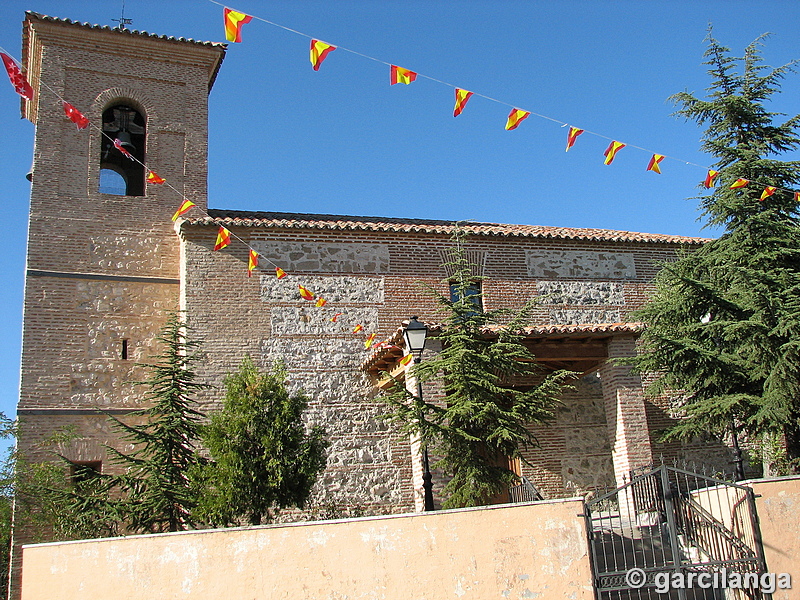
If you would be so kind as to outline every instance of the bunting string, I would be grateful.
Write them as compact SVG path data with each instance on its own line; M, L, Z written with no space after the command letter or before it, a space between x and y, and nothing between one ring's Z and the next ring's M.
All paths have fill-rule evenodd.
M337 49L389 67L391 85L402 83L408 85L420 77L454 89L456 102L454 116L461 114L471 97L475 96L510 108L505 129L514 130L530 115L568 128L566 151L573 147L579 135L585 133L611 142L604 153L604 164L611 165L618 152L625 148L633 148L652 155L646 169L661 174L661 163L666 159L707 170L702 186L708 189L715 185L718 172L702 165L655 152L634 144L625 143L599 133L579 128L559 119L524 109L479 92L469 91L437 78L404 68L346 47L329 44L302 32L258 16L236 11L215 0L207 1L222 7L226 39L236 43L241 42L242 27L254 19L310 40L310 57L313 69L317 70L329 54ZM175 221L191 210L198 211L207 219L213 219L210 215L162 177L127 151L122 144L93 123L54 89L40 81L39 86L57 98L67 118L80 130L91 127L114 145L116 149L145 169L147 183L165 186L173 191L182 201L171 218ZM233 240L248 249L247 277L251 276L253 270L259 270L259 259L273 266L277 279L285 278L288 274L271 259L260 254L243 239L223 226L220 226L213 251L218 251L230 246ZM28 101L32 100L32 89L21 69L21 63L0 46L0 56L15 92ZM800 192L739 178L730 185L730 189L743 188L751 184L765 185L759 201L764 201L778 190L793 193L796 200L800 200ZM357 334L363 332L367 336L364 345L366 349L391 346L389 339L375 344L376 332L365 333L363 324L359 323L354 326L352 333ZM329 302L300 283L297 291L301 299L314 302L315 307L323 307ZM344 312L336 312L329 320L335 323Z

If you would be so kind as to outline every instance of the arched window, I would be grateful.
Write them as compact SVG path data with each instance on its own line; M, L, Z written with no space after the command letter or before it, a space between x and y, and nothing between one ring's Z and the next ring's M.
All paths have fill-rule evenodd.
M143 196L145 188L145 174L144 170L146 138L145 120L142 114L130 106L123 104L116 104L105 110L102 117L104 134L101 145L99 189L101 193L132 196Z

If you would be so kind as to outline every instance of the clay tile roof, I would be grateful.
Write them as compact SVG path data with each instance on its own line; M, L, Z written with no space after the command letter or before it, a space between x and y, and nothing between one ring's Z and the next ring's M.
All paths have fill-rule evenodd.
M292 213L263 212L208 209L208 217L189 219L185 222L190 225L258 227L280 229L311 229L380 231L406 233L418 233L451 234L455 226L452 221L421 219ZM698 245L708 242L706 238L597 229L487 223L464 222L459 224L468 234L507 237L523 237L607 241L684 244Z
M608 338L617 335L628 335L641 333L646 326L640 322L618 322L616 323L600 323L557 325L545 325L525 327L518 332L522 337L527 339L548 338L552 339L561 338ZM392 364L403 355L402 345L404 347L403 334L406 321L386 341L385 345L379 346L364 359L361 364L361 369L368 372L375 372L384 370L386 366ZM435 334L443 330L444 324L436 324L426 323L429 333ZM498 331L498 327L488 327L482 331L489 338Z
M213 85L222 62L227 45L226 43L212 42L195 40L190 38L176 38L172 36L153 34L144 31L125 29L103 25L84 23L45 15L31 11L26 11L26 20L35 20L69 26L102 31L106 31L112 34L145 37L155 39L164 40L170 42L192 44L221 49L223 54L209 82L209 91ZM27 43L27 35L25 31L23 33L23 44Z

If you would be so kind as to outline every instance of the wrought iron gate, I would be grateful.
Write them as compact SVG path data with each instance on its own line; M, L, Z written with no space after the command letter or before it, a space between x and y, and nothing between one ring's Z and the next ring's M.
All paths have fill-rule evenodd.
M634 476L626 485L586 502L585 514L592 558L593 579L598 600L745 600L768 598L755 580L766 570L753 492L750 488L679 468L663 465Z

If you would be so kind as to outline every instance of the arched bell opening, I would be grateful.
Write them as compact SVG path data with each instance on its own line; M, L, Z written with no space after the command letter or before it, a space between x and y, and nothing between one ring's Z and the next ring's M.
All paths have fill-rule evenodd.
M133 196L143 196L145 191L145 170L146 128L144 116L137 110L125 104L116 104L104 110L102 119L104 135L101 144L99 191L107 194Z

